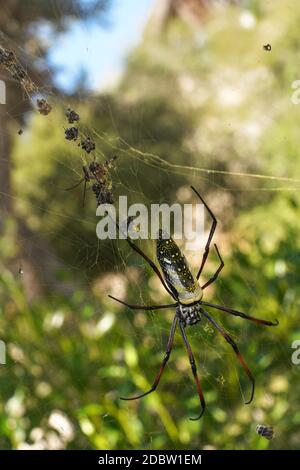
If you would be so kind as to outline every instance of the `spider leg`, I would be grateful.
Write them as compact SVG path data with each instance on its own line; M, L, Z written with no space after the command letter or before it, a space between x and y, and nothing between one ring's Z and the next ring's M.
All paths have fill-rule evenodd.
M171 290L168 286L163 278L163 277L159 270L153 261L127 236L126 239L127 242L133 250L137 252L138 254L144 258L144 259L156 274L159 278L166 291L171 295L174 300L177 300L176 292ZM116 221L116 225L119 231L119 225Z
M191 367L197 388L198 393L200 401L202 408L201 414L198 417L194 418L189 418L194 421L200 419L205 411L206 405L200 381L197 373L197 369L193 353L192 351L186 335L184 324L180 321L179 325L183 339L187 349L188 354Z
M218 310L223 311L232 315L235 316L241 317L241 318L249 320L259 324L262 324L266 326L277 326L280 322L276 319L275 323L274 323L270 321L261 319L244 314L244 313L237 310L232 309L228 307L225 307L203 301L199 302L208 307L214 308Z
M245 371L247 375L250 380L252 386L250 398L249 400L244 403L246 404L250 404L253 399L255 387L255 380L249 368L246 363L237 346L233 339L228 335L225 331L207 312L202 309L202 313L215 327L229 344L230 344L234 351L238 359Z
M84 185L83 198L83 209L84 207L86 194L86 190L87 180L85 177L84 181Z
M125 302L110 295L107 296L110 297L110 298L122 304L131 309L136 310L156 310L168 308L172 308L177 307L178 304L177 303L173 304L161 305L155 306L135 305L129 304Z
M216 250L220 261L220 264L217 270L213 276L202 286L201 285L202 290L203 290L211 284L218 278L219 274L225 265L223 260L219 252L218 248L216 244L214 244Z
M74 185L68 188L65 188L66 191L70 191L74 189L80 185L85 179L86 178L82 178L81 180Z
M209 213L212 219L212 225L209 234L208 238L202 258L201 264L197 274L197 279L199 279L207 259L209 253L211 241L215 231L217 224L217 220L213 213L202 198L196 189L192 186L191 187L191 188L196 194L200 199Z
M177 324L177 317L175 314L171 328L169 337L165 354L159 371L151 388L146 392L140 395L133 397L127 398L121 397L122 400L128 400L126 401L132 400L139 399L151 393L156 390L157 386L158 386L162 375L166 365L168 361L172 350L175 332Z

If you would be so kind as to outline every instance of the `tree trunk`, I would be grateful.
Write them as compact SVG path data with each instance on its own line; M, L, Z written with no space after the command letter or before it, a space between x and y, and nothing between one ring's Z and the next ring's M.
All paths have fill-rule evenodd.
M74 288L70 285L59 281L57 274L63 267L62 263L55 254L46 240L39 234L34 232L27 226L25 221L20 219L15 212L14 205L14 196L11 181L12 161L11 163L12 142L11 133L17 131L17 127L13 121L10 121L10 109L14 109L18 99L22 102L22 98L20 90L13 83L7 91L6 104L0 104L0 236L4 235L7 228L7 222L13 219L17 226L17 231L14 242L17 248L17 254L15 258L11 259L3 252L4 262L17 274L19 270L23 273L22 278L25 292L29 301L31 301L43 294L45 288L63 294L69 294ZM1 74L0 77L6 83L9 79L5 74Z

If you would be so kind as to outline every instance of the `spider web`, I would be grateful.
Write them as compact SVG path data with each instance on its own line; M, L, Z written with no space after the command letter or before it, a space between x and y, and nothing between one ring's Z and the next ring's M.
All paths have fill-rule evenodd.
M110 335L112 361L117 360L124 345L133 343L137 347L134 354L129 345L127 355L134 358L127 361L126 375L117 381L116 389L123 381L128 383L128 391L133 394L139 383L144 386L140 373L136 373L139 379L135 382L129 366L135 367L135 354L144 349L155 358L150 369L142 371L150 385L164 352L173 314L169 311L157 313L130 313L122 320L124 331L116 330L113 326L125 312L102 301L110 293L118 297L121 291L125 300L129 295L134 303L148 304L165 302L166 297L154 276L142 276L141 271L145 270L145 263L128 250L126 242L118 240L104 244L95 237L86 239L82 234L85 230L73 231L74 224L70 230L61 230L64 235L60 243L69 243L74 254L73 261L65 261L65 269L69 278L74 281L78 290L94 297L91 305L96 306L99 298L101 307L96 307L92 318L88 317L86 331L102 326L105 335ZM114 110L107 104L111 125L115 132L109 134L90 124L86 125L84 116L80 119L79 129L82 138L92 137L96 145L96 149L90 158L77 148L77 143L68 143L72 158L68 154L68 149L60 150L59 156L52 157L56 164L64 170L65 188L82 178L81 166L95 158L102 163L110 155L118 155L118 163L113 176L114 191L116 195L130 195L132 202L152 203L142 184L148 169L154 169L158 180L150 182L151 192L156 192L156 201L165 202L163 186L170 188L168 202L194 201L188 187L192 183L199 189L202 184L210 188L209 201L220 223L222 219L222 206L211 194L215 191L220 195L236 192L293 192L299 189L300 179L265 174L207 168L192 164L178 164L167 158L149 151L144 145L133 145L124 138L115 124ZM211 403L218 400L218 396L225 395L228 405L225 419L234 424L235 414L230 411L231 403L249 394L249 388L243 372L230 349L203 319L201 326L188 331L209 409ZM189 395L188 408L197 412L198 408L196 392L183 343L177 333L170 363L166 368L158 393L162 396L156 401L150 402L149 412L156 414L152 407L158 406L157 414L162 413L161 420L156 419L152 428L144 429L146 446L150 448L157 446L158 438L166 433L167 426L170 437L176 424L168 410L169 386L178 400L172 402L172 412L181 407L179 416L188 415L185 401ZM94 194L88 189L85 209L81 209L82 186L73 192L65 192L60 180L52 182L57 189L59 203L53 208L30 198L24 203L23 195L0 193L5 197L11 197L23 216L25 211L32 210L35 216L40 215L53 221L48 228L38 227L39 233L49 240L53 237L52 226L57 230L66 226L67 219L92 231L96 225ZM235 249L227 247L230 239L226 224L223 220L218 226L215 240L222 249L223 240L226 246L225 263L228 252L235 272L248 295L247 304L254 313L259 302L253 286L253 277L250 283L244 276L243 270L235 259ZM247 361L247 344L255 332L236 319L227 320L218 313L212 312L214 317L237 342ZM30 100L36 114L36 97L45 97L51 104L54 111L59 108L66 111L69 105L69 97L60 95L51 89L36 87L38 91L31 96L24 93L24 101ZM51 286L42 272L42 284L50 291L47 295L49 312L53 308L54 314L47 319L51 323L60 322L61 318L56 310L60 295L51 291ZM223 306L223 281L221 276L216 287L208 294L211 301ZM64 140L64 125L52 112L44 118L50 129L61 129L61 139ZM195 273L199 265L201 253L185 252ZM228 377L233 368L236 373L236 394L232 397L232 387L227 387ZM53 411L53 403L50 398L36 408L48 415ZM154 261L155 253L153 241L139 243ZM77 199L78 213L65 207L64 202L65 197ZM218 264L212 250L206 269L210 275ZM272 345L266 332L266 343L259 346L260 355L264 355ZM218 407L215 412L215 422L224 423L224 412ZM10 109L8 103L7 118L13 123L17 117L14 109ZM103 417L106 423L115 423L115 416L108 411ZM130 172L130 181L126 180L120 168L124 165ZM217 443L207 441L205 437L198 446L208 445L219 447ZM25 53L19 45L13 44L14 49L24 59ZM20 136L20 141L26 141L27 130L24 125L24 135ZM82 429L77 422L75 432L82 435ZM87 100L78 96L79 107ZM6 46L10 45L8 39L0 35ZM83 379L79 375L75 380L79 386ZM183 425L179 432L190 434ZM28 245L34 251L34 237ZM185 251L184 239L178 245ZM260 282L259 273L255 273L256 282ZM102 368L107 371L110 367L105 363ZM6 365L8 371L17 365ZM57 372L58 366L53 366L53 373ZM258 380L265 380L260 372ZM238 308L233 299L231 306ZM52 78L52 71L48 68L48 73ZM132 404L126 404L129 412ZM207 229L210 221L206 218ZM142 409L146 405L136 405ZM283 439L284 445L290 447ZM178 186L177 174L180 178ZM144 288L142 282L149 287Z

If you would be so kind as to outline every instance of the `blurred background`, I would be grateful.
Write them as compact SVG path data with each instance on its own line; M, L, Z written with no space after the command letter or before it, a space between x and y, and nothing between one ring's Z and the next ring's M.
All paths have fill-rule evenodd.
M58 1L0 0L0 47L12 50L37 87L30 97L1 65L0 78L6 83L6 104L0 104L0 339L7 344L6 364L0 365L0 449L300 449L299 366L292 364L292 341L300 339L299 312L300 270L299 123L300 111L292 84L300 78L299 64L300 42L300 4L295 0L215 0L74 0ZM281 321L277 328L264 327L213 310L209 312L233 336L256 378L256 395L250 406L242 403L249 393L249 385L230 347L205 321L187 330L196 358L208 407L202 420L193 422L188 418L199 414L199 403L184 345L177 333L172 355L157 392L139 401L123 402L118 398L149 389L162 360L174 311L132 312L107 298L108 293L132 303L166 303L170 300L142 259L129 249L125 241L98 241L95 232L97 222L95 197L89 188L83 205L83 184L71 191L65 191L82 178L82 167L95 157L101 163L115 155L119 158L111 172L115 198L126 194L131 202L191 202L196 201L188 186L194 184L207 201L219 220L216 240L226 264L220 279L206 291L205 300L234 307L256 317ZM79 131L94 140L97 149L89 155L63 135L68 125L65 114L69 105L80 114ZM274 425L276 438L270 442L255 433L256 424ZM38 96L46 97L53 109L47 117L38 113L35 104ZM219 263L212 250L202 280L208 279ZM202 253L184 251L195 272ZM156 250L151 240L138 243L154 259Z

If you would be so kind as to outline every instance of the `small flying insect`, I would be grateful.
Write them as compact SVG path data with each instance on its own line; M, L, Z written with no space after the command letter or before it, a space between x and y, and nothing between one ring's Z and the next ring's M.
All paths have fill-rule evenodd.
M272 440L275 436L274 430L272 426L258 425L257 424L256 430L257 434L269 440Z
M263 44L263 49L266 51L270 52L272 48L270 44L265 44L264 46Z
M205 317L232 348L251 383L251 391L249 399L244 404L248 404L253 400L255 384L255 380L238 347L233 339L214 319L206 310L205 307L214 309L266 326L276 326L279 322L274 322L253 317L232 308L209 303L203 300L203 295L206 288L216 281L224 265L223 261L216 244L214 245L220 264L214 275L202 285L199 280L208 257L211 243L217 224L217 220L213 213L194 187L191 187L210 215L212 223L198 272L195 279L186 259L173 239L163 231L159 230L156 246L157 259L163 274L152 260L127 236L126 240L131 248L139 254L148 264L160 280L163 286L176 303L146 306L129 304L110 295L109 297L131 309L148 311L172 308L176 308L164 357L157 375L150 389L146 392L133 397L126 398L122 397L121 400L132 400L139 399L155 391L159 384L166 365L170 357L173 346L175 331L178 325L187 351L201 406L201 414L190 420L197 420L201 418L205 410L206 405L193 353L186 334L186 327L195 325Z
M88 154L94 150L96 149L95 144L93 140L89 137L88 137L83 140L82 140L80 144L79 144L83 150L85 150L87 154Z

